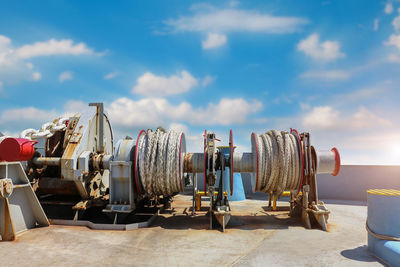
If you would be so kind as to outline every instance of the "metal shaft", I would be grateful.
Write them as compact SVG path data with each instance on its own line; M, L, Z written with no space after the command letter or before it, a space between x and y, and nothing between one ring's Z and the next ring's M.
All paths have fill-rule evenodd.
M42 165L49 166L60 166L61 162L61 158L59 157L36 157L32 159L33 164L40 166L44 166Z

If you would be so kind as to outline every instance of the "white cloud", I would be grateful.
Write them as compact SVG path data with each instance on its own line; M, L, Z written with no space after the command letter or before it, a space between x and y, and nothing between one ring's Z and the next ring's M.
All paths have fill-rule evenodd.
M221 46L227 44L227 34L234 32L246 32L266 34L287 34L301 31L304 25L309 23L308 19L299 17L289 16L276 16L254 10L245 10L237 8L238 2L232 0L229 4L230 8L221 9L209 4L196 4L192 6L191 10L196 12L194 14L164 21L167 26L171 32L197 32L207 34L207 39L202 41L202 45L203 49L213 49Z
M387 2L385 5L384 12L387 14L391 14L393 11L393 6L392 2Z
M393 21L392 20L392 24L393 26L396 31L400 31L400 15L396 17L395 17Z
M69 100L64 104L63 108L63 111L59 113L59 115L62 114L62 117L68 117L73 116L80 112L84 110L88 107L88 103L86 102L81 101L77 100Z
M207 75L202 79L201 84L204 88L205 87L209 85L215 81L216 77L214 77L210 75Z
M386 43L385 41L385 45L390 46L394 46L398 48L400 51L400 34L398 35L392 34L389 38L389 39Z
M13 82L21 80L32 80L33 70L33 63L26 63L21 59L15 55L15 47L11 44L11 39L5 36L0 35L0 79L5 82L9 82L13 83Z
M0 118L1 118L2 123L7 122L15 122L28 121L45 122L53 120L57 115L57 113L53 110L43 110L33 107L26 107L24 108L15 108L4 110L1 114Z
M310 104L301 102L299 103L301 110L309 110L311 108Z
M400 56L397 54L390 54L387 59L388 59L389 62L396 63L400 63Z
M37 42L33 44L28 44L16 49L15 53L17 57L25 59L40 56L63 55L93 55L94 53L93 49L89 48L86 44L82 42L80 43L74 44L74 41L69 39L58 40L54 39L49 40L44 42Z
M386 95L389 93L389 89L383 86L382 86L377 87L363 88L361 89L352 91L341 94L335 95L337 96L332 97L332 102L337 103L339 103L339 105L346 106L353 106L355 102L356 103L359 103L366 100L374 98L378 98L379 96Z
M70 71L66 71L62 72L59 76L59 82L62 83L65 81L72 80L73 78L73 73Z
M13 136L17 136L22 130L29 128L39 129L44 123L53 121L55 118L59 118L60 115L65 116L71 116L83 110L87 107L87 103L83 103L82 101L71 100L66 102L64 106L59 109L42 109L30 106L26 107L17 107L3 110L0 114L0 128L6 132L12 132Z
M221 46L225 45L227 41L227 39L226 35L223 34L209 33L206 40L202 41L202 48L205 49L214 49Z
M337 126L336 123L340 120L338 111L333 110L333 108L329 106L320 106L312 109L312 111L306 115L303 119L303 123L304 127L312 129L329 129L333 128Z
M310 79L314 80L327 82L340 81L347 80L351 77L351 73L341 70L328 70L324 71L312 71L306 72L301 75L301 78L306 79Z
M105 80L109 80L114 78L119 75L119 72L115 71L110 73L109 73L106 75L104 77Z
M13 49L11 45L11 39L8 38L8 37L1 35L0 36L0 67L1 65L5 65L10 62L9 61L8 59L10 54L14 53L13 52Z
M32 63L28 62L25 64L28 69L32 70L34 67L34 65Z
M41 73L37 72L33 72L32 75L32 79L35 81L39 81L40 80L42 76L41 77Z
M172 19L165 21L165 24L171 27L173 31L179 32L183 32L187 31L192 32L212 32L217 33L240 32L276 33L291 33L299 31L304 25L308 23L308 20L300 17L276 16L265 14L251 10L227 9L218 9L214 8L207 11L197 13L192 16L183 16L177 19Z
M240 124L244 123L248 121L248 115L260 111L262 108L262 103L256 100L249 102L242 98L231 99L227 98L223 98L216 104L210 102L206 108L199 108L194 111L191 118L188 119L194 124L212 124L227 125L239 123Z
M318 34L314 33L309 36L305 39L300 41L297 47L298 50L303 52L307 55L311 57L315 60L328 61L332 61L345 56L345 54L340 51L340 46L339 42L335 41L330 41L320 42Z
M170 122L188 122L194 125L225 125L246 123L250 114L257 112L262 109L262 104L258 101L247 101L242 98L230 99L225 98L216 103L210 103L205 107L200 107L196 108L186 102L182 102L176 105L172 104L167 100L162 98L147 98L135 101L127 98L119 98L111 103L108 108L111 120L116 125L127 127L154 127L154 125L164 125Z
M11 39L6 36L0 35L0 80L6 83L17 83L21 81L37 81L41 79L41 73L35 69L34 65L30 62L26 60L30 58L42 56L71 55L92 55L97 54L84 43L75 43L71 40L57 40L53 39L43 42L38 42L17 47L12 44Z
M4 82L0 81L0 92L4 91L3 90L3 83Z
M361 106L358 110L351 118L347 123L346 127L355 128L361 129L374 128L382 126L392 126L392 122L386 119L380 117L376 115L365 107Z
M198 85L197 79L192 76L189 72L184 70L179 73L168 77L164 76L157 76L149 71L145 73L137 79L137 84L132 88L132 92L135 93L148 96L162 96L183 93L188 91L192 88Z
M379 29L379 19L375 19L373 25L373 30L376 31Z
M307 114L303 118L303 126L311 130L331 130L340 131L344 129L348 131L353 130L360 130L375 129L382 126L383 127L392 126L392 123L388 120L380 117L369 111L369 110L362 106L356 112L352 114L348 114L344 115L330 106L318 106L320 107L315 107Z

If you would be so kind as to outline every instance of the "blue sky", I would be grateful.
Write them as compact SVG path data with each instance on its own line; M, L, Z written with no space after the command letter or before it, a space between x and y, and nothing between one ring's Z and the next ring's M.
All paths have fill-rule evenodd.
M141 129L155 128L159 125L184 131L187 137L187 146L190 151L201 151L203 129L213 130L227 145L229 129L233 129L235 143L241 151L250 151L250 132L262 133L270 129L286 130L292 127L311 133L313 143L317 149L339 148L344 164L400 164L400 91L400 1L361 1L220 1L216 2L176 1L40 1L9 1L0 3L0 131L14 135L27 128L36 128L60 115L78 112L89 102L104 102L117 138L129 135L135 138Z

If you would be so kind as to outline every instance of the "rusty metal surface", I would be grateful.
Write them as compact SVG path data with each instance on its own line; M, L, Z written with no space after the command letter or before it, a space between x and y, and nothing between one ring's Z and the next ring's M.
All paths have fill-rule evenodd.
M71 266L116 265L187 266L310 266L383 266L376 259L369 255L364 245L366 241L365 221L367 212L366 206L329 205L335 215L329 232L305 230L297 221L281 212L264 211L262 207L265 201L250 200L232 203L233 210L231 220L225 233L208 230L208 218L201 212L195 216L190 216L191 196L178 196L172 204L174 212L166 211L157 217L151 227L130 231L94 231L85 227L52 225L47 228L34 229L18 237L18 242L0 242L0 251L3 266Z
M32 159L33 164L37 165L38 166L60 166L61 162L61 157L36 157Z
M78 191L82 199L86 199L89 197L96 197L105 192L109 185L109 171L101 171L100 181L96 171L101 170L105 168L113 152L113 138L111 126L105 114L97 112L97 107L89 107L81 113L77 122L73 121L77 124L67 128L65 143L65 150L62 156L61 163L61 179L74 181ZM79 158L82 153L93 152L98 152L100 148L103 152L94 156L93 164L95 173L87 170L84 163L79 169L78 162ZM99 122L104 120L103 129L99 129L100 125ZM104 116L100 120L98 116ZM100 143L98 138L102 138ZM100 191L96 190L101 187ZM108 160L105 162L105 157Z
M61 179L45 177L43 177L39 179L39 183L38 188L37 190L40 195L52 194L63 195L79 195L79 192L76 187L74 181L72 181Z
M204 171L204 153L185 153L184 156L184 165L183 163L184 169L183 167L184 172L189 173L203 173Z
M0 216L0 236L2 241L11 241L15 240L16 236L16 232L14 226L10 213L9 204L8 198L0 198L0 205L3 207Z
M11 217L8 197L12 194L13 190L13 185L12 180L8 178L3 178L5 179L0 179L0 207L1 205L0 212L0 234L1 240L6 241L11 241L15 240L16 234L12 218Z
M17 162L9 162L11 163L2 162L0 165L0 230L1 240L8 241L15 239L16 234L38 226L48 226L49 223L45 214L38 200L22 167L21 163Z

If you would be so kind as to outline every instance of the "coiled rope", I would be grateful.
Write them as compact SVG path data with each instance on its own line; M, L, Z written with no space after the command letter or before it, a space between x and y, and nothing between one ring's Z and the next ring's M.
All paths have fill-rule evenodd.
M140 180L145 193L150 196L155 196L159 195L170 196L181 191L182 167L181 159L184 158L179 154L185 152L181 149L182 143L184 140L184 134L173 131L164 132L163 130L157 129L155 132L148 130L146 135L141 135L138 144L138 160Z
M42 125L42 127L38 130L30 128L25 130L21 132L20 137L23 138L33 139L44 138L49 138L53 136L55 132L60 131L62 131L66 129L66 123L69 119L70 118L63 117L55 120L56 121L46 123Z
M383 240L396 241L400 241L400 238L398 237L386 235L376 233L370 229L369 224L368 226L368 222L366 222L366 228L367 232L374 236L375 238Z
M296 136L287 132L274 130L271 130L264 134L260 135L253 134L253 154L257 152L257 157L255 158L257 167L257 176L256 191L261 191L267 193L272 193L279 196L286 190L294 190L298 188L301 177L301 160L300 143Z

